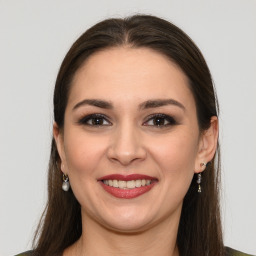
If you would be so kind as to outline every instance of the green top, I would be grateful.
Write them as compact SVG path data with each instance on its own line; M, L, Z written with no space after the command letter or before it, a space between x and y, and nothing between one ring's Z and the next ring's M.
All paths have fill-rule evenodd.
M226 256L254 256L252 255L246 254L236 250L232 249L228 247L226 247ZM33 255L32 251L28 251L17 255L15 256L33 256Z
M254 256L252 255L246 254L239 251L237 251L228 247L224 248L226 249L226 256Z

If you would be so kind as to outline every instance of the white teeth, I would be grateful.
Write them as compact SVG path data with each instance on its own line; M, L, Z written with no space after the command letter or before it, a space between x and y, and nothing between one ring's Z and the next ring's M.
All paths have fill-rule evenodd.
M134 188L135 188L135 181L133 180L129 181L127 181L126 187L131 189Z
M118 183L118 187L121 188L125 188L126 186L126 181L123 181L119 180Z
M119 188L118 187L118 181L117 180L113 180L113 187Z
M147 186L151 184L151 180L147 180L143 179L141 180L133 180L129 181L117 180L103 180L103 183L109 186L117 188L126 189L132 189L144 186Z
M142 183L141 180L136 180L135 183L136 188L137 187L141 187Z

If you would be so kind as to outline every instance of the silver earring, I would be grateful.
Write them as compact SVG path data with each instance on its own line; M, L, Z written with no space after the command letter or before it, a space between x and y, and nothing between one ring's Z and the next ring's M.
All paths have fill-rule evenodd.
M198 173L197 179L198 189L198 193L201 193L202 189L201 191L201 184L202 178L201 173Z
M63 180L62 187L63 191L67 192L69 190L70 186L68 175L67 175L63 173Z

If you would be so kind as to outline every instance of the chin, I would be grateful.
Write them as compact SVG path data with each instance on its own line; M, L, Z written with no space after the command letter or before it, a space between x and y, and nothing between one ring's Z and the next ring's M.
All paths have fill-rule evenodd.
M122 233L135 233L142 232L146 230L151 226L147 221L143 220L142 221L137 219L138 220L133 219L132 220L124 221L120 220L116 220L112 222L106 223L107 225L105 226L106 228L115 232Z
M139 211L134 209L124 210L126 209L120 210L120 208L117 212L113 213L108 216L107 214L103 216L101 223L108 229L112 230L116 232L126 233L141 232L147 229L153 221L153 217L146 214L146 212Z

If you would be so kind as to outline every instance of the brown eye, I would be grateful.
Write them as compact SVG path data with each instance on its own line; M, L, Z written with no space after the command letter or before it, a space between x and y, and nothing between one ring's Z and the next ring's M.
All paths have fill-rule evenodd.
M162 117L157 117L153 119L153 124L157 126L164 125L166 124L166 119Z
M104 115L98 114L91 114L93 115L86 116L82 118L79 122L81 124L91 126L107 126L111 125L111 124Z
M95 118L91 118L91 124L94 125L103 125L104 123L104 119L101 117L97 117Z
M157 114L152 116L143 124L146 126L150 126L163 127L171 125L175 125L176 123L175 119L173 117L163 114Z

